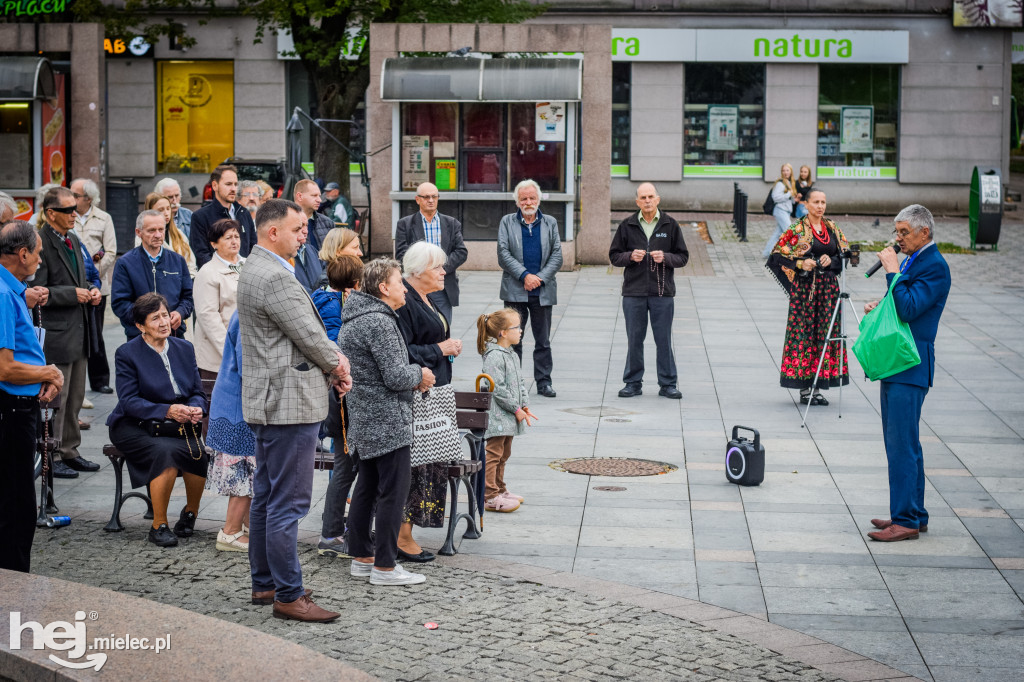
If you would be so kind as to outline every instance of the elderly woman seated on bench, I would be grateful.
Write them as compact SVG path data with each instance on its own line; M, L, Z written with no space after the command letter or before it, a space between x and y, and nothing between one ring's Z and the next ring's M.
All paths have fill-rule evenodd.
M201 437L201 421L208 407L207 398L203 391L193 347L188 341L171 337L171 322L166 299L157 293L147 293L138 298L133 307L133 319L142 335L120 346L115 353L117 404L107 420L111 442L124 454L133 489L149 483L154 515L148 539L159 547L177 546L177 537L192 536L207 473L208 462ZM187 501L172 531L168 528L167 510L174 483L179 474L184 478Z

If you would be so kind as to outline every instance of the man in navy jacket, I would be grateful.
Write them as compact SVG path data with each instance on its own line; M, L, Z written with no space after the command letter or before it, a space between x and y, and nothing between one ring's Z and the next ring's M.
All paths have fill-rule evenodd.
M881 410L883 433L888 462L890 497L890 518L870 521L879 530L867 534L874 540L887 542L917 539L920 532L927 532L928 514L924 506L925 475L919 425L923 403L934 378L935 355L934 344L940 319L951 285L949 268L934 242L934 219L928 209L920 205L910 205L894 218L897 240L906 258L901 265L894 250L888 247L878 255L890 285L897 272L902 273L891 292L898 316L910 326L921 360L918 365L881 381ZM875 301L865 304L865 313L870 312L879 302Z
M141 212L136 221L136 233L143 243L118 259L114 269L111 291L111 308L120 320L129 341L141 334L133 320L132 305L142 295L149 292L159 293L167 299L174 337L183 338L186 327L185 321L192 315L194 308L191 278L186 260L174 251L164 248L164 219L160 212L153 210Z
M688 249L677 221L658 209L660 198L653 184L645 182L638 187L636 202L640 210L622 221L612 239L609 254L611 265L623 268L622 305L628 345L627 358L623 378L625 385L617 395L624 398L641 395L644 372L644 341L649 317L657 351L657 373L661 396L672 399L681 399L682 395L677 386L678 376L672 346L671 330L674 317L674 269L684 267L688 261Z
M239 253L242 257L248 257L257 240L254 221L249 211L236 201L238 186L237 170L234 166L225 164L215 168L211 175L211 186L214 196L213 200L192 214L189 241L190 246L196 257L197 268L201 268L213 258L213 249L208 237L210 227L220 219L229 218L237 221L241 226L241 245Z

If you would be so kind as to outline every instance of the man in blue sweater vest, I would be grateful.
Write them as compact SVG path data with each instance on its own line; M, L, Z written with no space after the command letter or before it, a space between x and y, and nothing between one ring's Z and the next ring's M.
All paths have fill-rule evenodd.
M556 398L551 379L552 355L549 340L552 310L557 301L557 286L556 275L562 264L562 256L556 219L540 212L541 189L535 181L527 178L516 186L513 195L519 210L503 217L499 225L497 249L498 261L503 273L500 288L500 297L506 306L514 309L519 313L523 327L530 322L535 344L533 358L537 394L547 397ZM512 348L522 360L522 341Z
M882 429L888 462L890 497L890 519L871 519L876 530L867 534L873 540L887 542L918 539L920 532L927 532L928 514L924 504L925 475L919 429L923 403L934 378L935 358L934 344L940 319L951 285L949 268L934 242L934 219L929 210L922 205L910 205L894 218L896 236L902 252L907 255L901 265L894 249L888 248L879 253L879 257L890 285L896 273L902 273L890 292L900 319L909 324L921 359L919 365L880 381ZM865 304L865 313L870 312L879 302L875 301Z

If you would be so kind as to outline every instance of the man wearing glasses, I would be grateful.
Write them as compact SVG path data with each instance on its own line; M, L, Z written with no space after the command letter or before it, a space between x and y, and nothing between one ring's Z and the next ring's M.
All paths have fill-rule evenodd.
M88 282L80 241L73 231L77 203L73 193L65 187L56 187L47 191L42 203L43 216L46 223L39 231L42 242L41 261L33 284L48 288L48 299L41 311L42 327L46 332L43 345L46 362L56 365L66 379L59 397L61 408L55 421L54 436L60 443L53 469L54 477L75 479L80 471L92 472L100 469L99 465L82 458L78 451L81 439L78 417L83 402L90 344L89 306L99 305L102 299L101 290Z
M416 202L421 209L415 214L401 218L397 224L395 240L395 257L401 262L410 245L420 241L426 241L440 247L446 254L444 289L427 295L432 303L442 311L449 321L452 319L452 310L459 305L459 285L456 271L467 259L468 251L464 243L461 223L453 217L438 213L439 194L437 187L430 183L423 183L417 188Z
M929 210L922 205L910 205L894 218L896 238L902 252L908 256L901 263L893 248L885 248L879 255L899 318L909 324L921 361L918 365L880 381L880 403L884 443L887 455L890 495L890 518L872 519L871 523L877 530L867 534L874 541L889 542L918 539L920 533L927 532L929 516L924 504L925 476L919 429L923 403L934 378L935 360L935 340L939 323L951 286L950 270L934 241L934 219ZM877 300L865 304L865 315L879 305ZM898 272L900 277L892 284Z

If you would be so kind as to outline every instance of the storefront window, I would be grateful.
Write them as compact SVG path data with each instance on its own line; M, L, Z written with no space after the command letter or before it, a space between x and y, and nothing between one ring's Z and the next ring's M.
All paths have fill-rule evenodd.
M630 97L632 64L628 62L613 62L612 103L612 176L621 175L628 176L628 166L630 158L630 136L631 130L630 107L631 102Z
M413 190L422 182L431 181L441 191L511 191L522 179L533 178L546 191L563 192L566 186L566 130L567 104L563 102L535 103L470 103L466 104L410 103L402 105L401 187L403 191Z
M0 103L0 147L3 151L4 163L0 165L0 188L18 189L31 188L34 184L32 178L33 171L32 158L32 103L27 102L8 102Z
M765 69L763 65L740 63L689 63L685 65L684 140L684 177L725 177L760 176L762 172Z
M207 173L234 153L234 98L233 61L168 61L157 63L157 84L160 103L158 110L158 173Z
M822 64L819 69L818 178L896 179L899 70L897 65L842 65Z
M458 113L458 105L445 103L415 103L402 105L401 185L403 190L415 190L422 182L432 182L441 191L457 190L457 150L456 146Z

